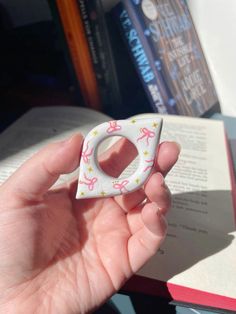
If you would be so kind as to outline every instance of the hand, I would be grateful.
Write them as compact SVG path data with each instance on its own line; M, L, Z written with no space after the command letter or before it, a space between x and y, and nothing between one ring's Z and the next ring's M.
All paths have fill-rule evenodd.
M78 134L67 141L51 144L36 154L19 168L0 188L0 311L10 313L83 313L93 310L99 306L123 285L158 249L166 234L166 222L164 216L170 206L171 198L163 178L175 163L179 153L179 147L176 143L165 142L159 145L155 170L144 188L130 194L108 198L75 200L76 180L62 186L51 188L61 174L73 172L79 165L79 159L83 137ZM100 164L103 170L114 176L118 176L135 156L135 152L128 141L122 140L101 157Z

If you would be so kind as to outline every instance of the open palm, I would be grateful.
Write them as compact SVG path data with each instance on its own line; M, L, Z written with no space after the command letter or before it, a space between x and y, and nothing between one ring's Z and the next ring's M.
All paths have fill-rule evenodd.
M170 169L178 158L179 148L175 143L162 143L159 148L156 170L146 184L144 188L129 194L110 198L83 200L75 200L76 181L56 188L50 189L61 174L71 172L78 167L82 140L81 135L75 135L71 140L61 143L51 144L30 159L11 177L0 188L0 250L1 254L0 267L0 309L5 309L14 313L75 313L91 311L103 303L156 252L164 238L166 231L165 214L170 205L170 195L168 189L164 184L163 177ZM122 140L101 157L100 166L111 175L118 176L135 156L135 151L126 140ZM128 148L129 154L123 154Z

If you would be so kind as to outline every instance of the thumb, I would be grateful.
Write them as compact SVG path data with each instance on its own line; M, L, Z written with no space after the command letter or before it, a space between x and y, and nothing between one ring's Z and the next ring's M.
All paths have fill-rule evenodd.
M83 142L83 138L81 134L76 134L69 139L61 142L53 143L48 145L37 153L22 165L5 183L5 189L11 193L13 193L25 200L32 200L43 195L57 180L61 174L69 173L75 170L79 165L82 144Z

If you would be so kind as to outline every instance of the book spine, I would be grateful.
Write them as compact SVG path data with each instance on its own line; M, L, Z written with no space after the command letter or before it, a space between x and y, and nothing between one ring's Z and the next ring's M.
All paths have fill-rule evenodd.
M58 12L67 42L71 57L71 58L79 84L82 96L84 100L85 105L93 109L101 111L102 110L100 93L89 50L89 48L80 13L77 3L73 0L55 0Z
M113 113L113 109L118 107L121 105L122 101L121 93L120 89L112 51L108 29L105 12L104 11L103 4L101 0L86 0L87 5L89 13L91 24L92 32L94 36L94 41L97 52L98 60L99 61L103 77L103 86L101 89L102 97L104 101L105 106L104 111L112 115Z
M153 57L153 53L149 46L147 41L143 33L142 25L129 1L125 1L118 3L113 10L113 14L114 14L118 23L129 51L145 91L148 97L154 112L158 112L164 114L177 114L175 106L175 102L171 96L158 70L158 65Z
M90 51L92 61L101 96L103 107L104 110L109 100L108 93L108 88L106 83L104 66L104 62L101 58L100 46L97 39L97 31L98 25L97 21L99 17L99 15L96 9L96 4L94 0L77 0L86 35Z
M56 34L58 42L59 49L62 51L68 73L69 79L70 88L74 90L75 90L75 94L78 101L81 103L83 102L83 98L81 94L81 91L79 87L79 83L75 72L75 69L72 62L70 53L69 49L65 35L60 16L56 2L56 0L48 0L48 2L56 32Z
M96 45L95 40L91 18L90 19L89 5L88 1L84 0L77 0L78 5L80 10L81 17L83 22L85 32L87 39L94 68L97 79L98 80L100 80L103 76L102 70L99 61L98 53Z
M156 62L159 63L160 72L164 80L175 100L178 112L182 115L196 116L200 116L206 113L213 106L217 104L218 100L212 79L195 29L186 2L182 0L165 0L159 1L146 1L146 3L139 1L126 1L135 14L142 25L144 35L152 52Z
M119 86L118 80L110 44L110 39L108 33L106 22L105 14L102 1L100 0L77 0L83 22L86 35L94 68L102 102L103 111L113 116L113 111L121 105L122 101L121 92Z
M119 28L118 23L114 22L114 16L112 11L106 12L106 22L107 28L109 35L109 41L111 46L112 54L113 58L122 100L121 104L118 106L112 106L112 116L117 119L123 119L140 113L149 112L150 110L150 102L143 87L140 79L126 44Z

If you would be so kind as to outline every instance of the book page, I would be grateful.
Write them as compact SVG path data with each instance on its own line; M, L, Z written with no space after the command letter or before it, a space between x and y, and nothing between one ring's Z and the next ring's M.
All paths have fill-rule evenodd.
M100 123L110 120L108 116L99 112L85 108L79 107L61 107L43 107L33 108L2 133L0 137L0 183L4 182L23 162L48 143L61 140L66 139L76 132L79 132L85 135L95 126ZM66 180L67 176L61 176L58 182L60 183Z
M235 226L234 213L232 202L231 188L223 122L204 119L190 118L175 116L165 116L164 120L161 141L174 141L179 142L182 148L179 160L167 177L166 181L173 195L173 206L167 217L169 225L167 238L158 252L138 273L140 275L208 292L232 297L236 297L236 278L235 274L236 256Z

